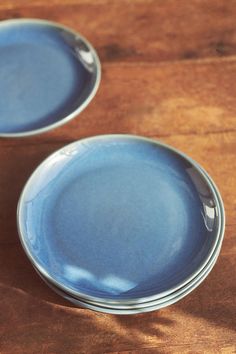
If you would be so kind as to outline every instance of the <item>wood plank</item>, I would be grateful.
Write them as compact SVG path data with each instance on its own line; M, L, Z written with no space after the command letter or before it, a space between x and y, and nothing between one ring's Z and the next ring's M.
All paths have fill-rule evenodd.
M236 311L233 300L235 295L235 272L236 260L234 256L221 256L214 269L202 285L191 294L175 305L155 312L145 314L129 316L116 316L96 313L86 310L75 308L60 298L44 285L30 266L16 248L9 250L0 249L0 261L5 250L8 254L7 263L2 262L0 270L3 273L2 266L10 268L6 274L11 274L12 278L11 282L5 279L0 285L1 297L0 309L1 313L0 327L1 343L1 352L10 354L14 342L14 353L34 353L38 352L53 353L97 353L131 351L141 352L153 348L159 352L159 348L168 352L186 352L190 350L196 351L204 347L207 352L216 348L233 348L236 341L235 327ZM10 264L10 259L16 262Z
M174 135L181 135L185 136L198 134L202 135L236 131L236 83L235 79L236 73L236 60L209 61L169 63L156 65L112 64L104 64L101 85L97 95L88 107L75 119L63 126L45 134L25 139L1 139L3 146L7 145L38 144L44 141L63 141L67 142L91 135L115 133L129 133L147 136L167 137Z
M66 6L82 4L84 3L87 4L92 4L97 3L107 5L112 5L113 0L51 0L50 3L46 0L34 0L29 3L27 0L17 0L17 4L14 0L4 0L6 1L0 3L0 9L14 9L20 7L20 8L25 7L40 7L45 6L54 7L58 7L68 5ZM143 2L143 0L135 0L136 4L140 3L138 2ZM125 1L126 2L131 0L123 0ZM118 1L124 1L120 0ZM149 1L151 0L146 0Z
M57 144L51 144L49 145L45 145L29 147L23 145L16 149L12 147L0 149L0 193L1 197L0 202L1 207L0 210L0 228L2 228L0 235L0 242L3 242L7 245L11 245L12 243L19 242L18 239L16 225L16 213L17 203L22 189L27 179L40 162L52 152L61 146Z
M97 48L102 61L126 61L153 62L194 59L199 58L230 56L236 54L236 31L235 27L236 3L232 0L226 2L212 0L206 1L192 0L194 1L181 0L177 2L173 0L164 1L158 0L140 1L136 2L128 0L116 1L68 1L56 0L48 2L44 0L31 2L23 0L17 2L8 0L0 3L0 19L28 17L49 19L63 23L83 33Z
M210 345L210 347L207 343L203 343L201 344L194 344L194 352L193 349L193 345L191 344L170 345L166 346L166 345L156 347L142 348L142 351L138 350L140 349L130 351L124 350L126 351L112 351L106 352L106 354L111 353L128 354L132 353L133 354L138 354L142 353L147 354L154 354L159 353L157 354L168 353L176 353L187 354L191 353L196 354L200 354L204 353L211 354L219 354L217 353L230 354L235 353L235 346L233 345L221 345L219 348L219 342L214 345Z

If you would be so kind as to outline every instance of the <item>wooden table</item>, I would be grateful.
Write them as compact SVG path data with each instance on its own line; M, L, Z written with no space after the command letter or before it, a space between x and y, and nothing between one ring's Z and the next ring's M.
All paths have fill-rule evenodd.
M236 353L236 219L236 12L236 1L198 0L155 0L34 0L0 1L0 19L27 17L42 18L60 22L77 30L87 37L96 48L102 61L102 81L98 94L86 110L77 118L66 125L48 133L26 139L0 139L0 353L16 354L21 353L130 353ZM131 316L113 316L75 308L55 294L42 282L27 259L19 243L16 227L16 205L22 187L33 170L47 155L66 144L82 137L108 133L131 133L152 137L173 145L188 154L205 167L220 188L225 204L227 220L226 232L222 252L214 269L202 285L179 303L156 312Z

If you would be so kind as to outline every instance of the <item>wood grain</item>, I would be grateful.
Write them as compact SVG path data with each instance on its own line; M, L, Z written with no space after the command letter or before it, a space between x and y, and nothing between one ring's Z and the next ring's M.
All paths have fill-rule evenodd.
M6 0L0 3L0 19L28 17L48 19L60 22L72 27L88 37L96 47L103 61L123 61L128 62L138 61L153 62L194 59L198 58L231 56L236 54L235 1L231 0L226 2L211 0L206 2L197 0L181 0L177 2L173 0L163 1L159 0L137 1L130 0L114 1L62 1L49 1L43 0L30 2L25 0L12 1Z
M87 108L75 119L63 126L48 133L27 139L5 140L1 143L8 145L38 143L44 141L67 141L96 134L119 133L130 133L148 136L167 137L174 135L181 135L185 136L198 134L202 135L232 132L236 131L236 107L235 103L236 89L236 61L225 59L220 60L179 62L154 65L148 64L141 64L137 65L124 63L114 64L104 62L101 85L95 98Z
M236 220L236 79L236 31L235 27L236 1L195 0L191 1L129 0L57 0L13 1L7 0L0 3L0 18L38 17L61 22L83 33L96 47L101 58L103 70L101 86L94 100L81 115L64 126L42 135L23 139L0 139L0 147L0 350L0 354L43 353L199 353L236 353ZM183 151L200 163L211 175L220 189L225 204L227 220L225 238L219 260L211 273L200 287L180 302L170 307L152 313L130 316L112 316L75 308L50 290L37 275L24 254L17 235L15 216L18 198L27 179L36 166L50 153L70 142L87 136L108 133L131 133L155 138L170 144Z

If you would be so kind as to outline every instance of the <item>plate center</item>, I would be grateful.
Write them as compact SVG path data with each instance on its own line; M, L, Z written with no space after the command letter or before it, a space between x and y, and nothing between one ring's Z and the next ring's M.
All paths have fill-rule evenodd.
M202 215L190 210L196 210L191 192L187 189L182 187L181 180L173 183L164 176L162 171L154 167L137 162L131 165L125 163L118 166L110 166L96 169L75 179L65 188L60 192L59 196L51 207L50 220L51 248L56 250L63 259L64 269L64 275L73 282L79 282L81 286L93 290L98 289L113 294L118 294L126 292L138 287L141 291L145 289L147 278L150 283L149 287L155 286L156 282L163 283L166 274L176 272L181 264L188 261L190 256L203 242L204 235L200 232L203 225Z

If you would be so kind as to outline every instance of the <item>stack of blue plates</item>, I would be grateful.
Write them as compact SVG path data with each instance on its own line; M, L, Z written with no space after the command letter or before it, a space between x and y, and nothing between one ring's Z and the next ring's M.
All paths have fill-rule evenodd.
M151 311L170 305L181 299L191 292L205 279L212 269L219 255L224 232L224 210L222 200L216 187L209 175L193 160L175 149L156 141L140 137L127 135L105 135L77 141L57 151L42 162L29 179L20 197L17 216L20 240L27 255L38 273L53 290L76 305L103 312L118 314L131 314Z

